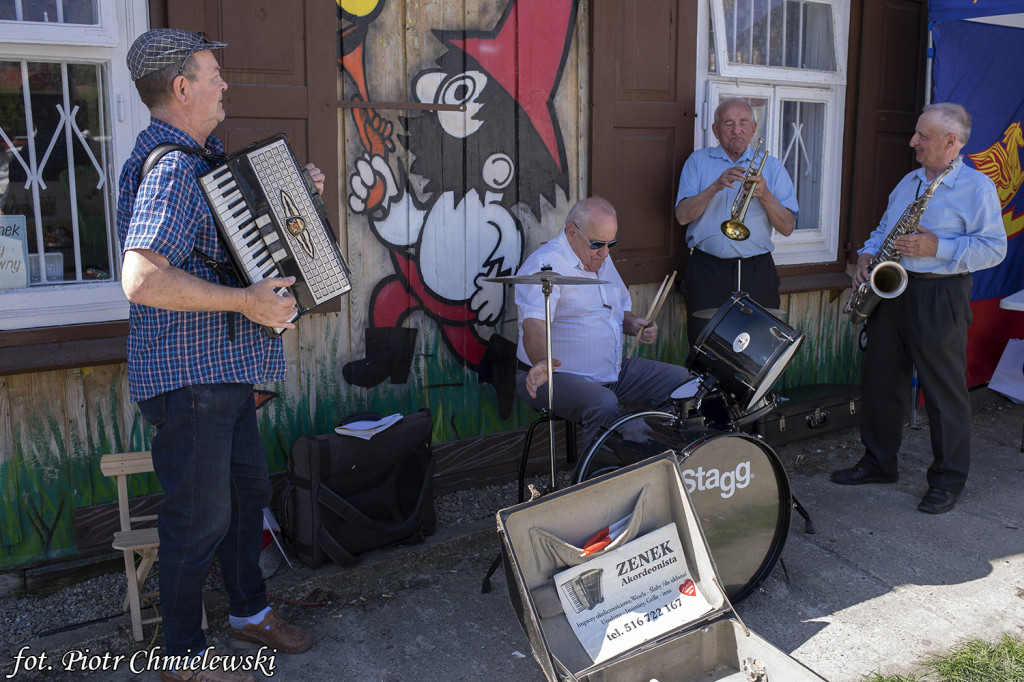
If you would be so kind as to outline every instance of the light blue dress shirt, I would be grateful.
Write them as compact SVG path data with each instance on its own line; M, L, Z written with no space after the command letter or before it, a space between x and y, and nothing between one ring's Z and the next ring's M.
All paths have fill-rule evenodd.
M1007 240L1001 216L1000 202L993 182L984 174L962 163L946 175L928 203L919 224L933 232L940 239L935 257L904 257L900 263L910 272L950 275L979 271L996 265L1006 256ZM858 253L875 254L892 228L915 199L925 192L930 183L926 178L923 167L905 175L890 194L887 208L878 227L874 230Z
M689 224L686 237L688 248L695 248L720 258L750 257L773 251L772 228L766 212L758 199L751 200L743 222L750 230L750 237L742 242L730 239L721 232L721 223L731 218L731 208L741 188L738 181L732 189L727 188L715 194L702 214ZM739 166L746 170L753 156L753 150L748 147L738 161L733 162L719 145L694 151L684 164L675 203L698 194L711 185L729 168ZM798 207L794 186L782 163L774 157L768 156L762 171L768 189L783 206L796 214Z

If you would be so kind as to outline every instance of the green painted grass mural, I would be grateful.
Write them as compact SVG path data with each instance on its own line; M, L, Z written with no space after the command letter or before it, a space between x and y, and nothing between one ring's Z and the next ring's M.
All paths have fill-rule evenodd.
M99 459L108 452L150 450L152 431L134 406L124 418L118 418L125 406L118 372L111 372L96 380L100 385L86 405L85 437L64 435L75 431L60 423L58 415L32 411L24 428L25 437L0 464L0 569L75 554L74 509L116 501L115 483L99 471ZM383 383L371 389L353 388L338 376L339 336L338 324L323 324L325 338L317 348L319 360L305 362L293 380L263 387L280 395L257 414L271 472L286 470L289 447L300 436L329 432L348 415L365 411L380 414L409 413L424 407L431 409L435 443L506 431L529 424L536 414L516 397L509 418L501 419L493 387L477 381L477 374L460 363L444 345L431 322L423 325L413 369L406 384ZM825 292L789 296L791 325L805 332L806 338L774 389L778 390L815 383L859 383L861 356L857 343L858 332L838 310L838 303ZM666 321L655 345L638 347L637 356L685 365L688 352L683 326ZM130 495L137 496L161 491L155 475L130 477Z
M13 453L9 459L0 463L0 534L0 568L77 554L73 514L76 508L116 501L116 483L100 471L98 463L103 453L149 449L150 431L136 409L130 431L132 435L128 443L123 441L117 420L109 417L121 410L117 384L110 386L103 406L97 401L88 412L93 416L87 436L88 445L76 436L65 436L55 414L32 413L26 426L27 438L13 443ZM129 493L134 496L158 492L160 488L154 474L146 477L134 476L129 479Z

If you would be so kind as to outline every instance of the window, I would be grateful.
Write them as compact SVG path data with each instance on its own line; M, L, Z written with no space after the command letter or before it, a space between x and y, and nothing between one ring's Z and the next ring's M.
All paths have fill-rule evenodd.
M120 250L117 244L115 225L117 175L147 117L126 71L125 56L133 39L144 27L136 28L129 18L146 16L146 5L138 0L0 0L0 225L23 226L22 230L7 228L7 233L20 235L20 243L8 236L0 266L0 329L23 329L126 319L128 307L119 283ZM21 256L25 270L21 280L4 275L3 264Z
M98 23L97 4L89 0L84 0L77 2L73 0L50 0L42 2L35 0L3 0L0 4L0 20L13 21L94 25Z
M701 38L698 81L703 81L706 98L697 125L697 146L717 145L711 129L715 107L726 98L741 97L751 104L759 128L751 146L764 136L769 153L781 160L793 180L800 209L795 233L788 238L775 235L775 261L780 264L802 264L834 261L838 254L839 201L849 6L847 0L820 2L793 0L711 0L701 5L709 30Z

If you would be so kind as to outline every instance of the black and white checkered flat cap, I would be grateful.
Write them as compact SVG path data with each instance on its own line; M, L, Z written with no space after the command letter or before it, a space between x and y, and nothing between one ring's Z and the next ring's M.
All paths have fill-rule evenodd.
M132 79L136 80L165 67L183 63L188 56L203 50L218 50L227 47L227 43L212 41L203 33L170 28L159 28L148 31L137 38L129 50L126 60Z

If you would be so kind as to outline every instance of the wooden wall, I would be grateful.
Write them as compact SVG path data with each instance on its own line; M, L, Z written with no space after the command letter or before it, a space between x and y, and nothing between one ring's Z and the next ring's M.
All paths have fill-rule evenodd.
M482 274L512 274L526 255L560 231L568 208L587 187L589 4L575 0L435 0L352 4L361 14L346 11L347 2L339 0L338 98L424 105L446 92L455 101L483 84L479 100L464 113L386 106L365 109L339 108L341 185L332 200L341 206L340 240L353 272L354 287L337 312L305 316L284 338L289 367L287 381L264 387L280 394L259 412L261 428L272 471L284 469L288 447L299 435L327 432L349 413L367 411L385 414L431 408L436 443L513 431L535 417L511 392L504 369L517 337L515 309L508 291L480 310L476 287ZM148 449L151 435L129 398L124 364L0 376L0 549L0 569L77 553L74 511L115 500L114 484L99 473L99 457L112 451ZM858 381L859 361L852 332L833 291L784 296L788 322L806 332L807 340L782 379L781 386ZM660 313L660 342L639 354L681 364L686 357L683 300L675 291ZM635 312L647 312L658 285L631 288ZM136 495L159 490L155 477L133 482Z

